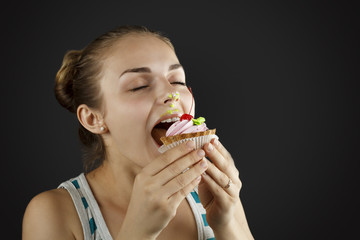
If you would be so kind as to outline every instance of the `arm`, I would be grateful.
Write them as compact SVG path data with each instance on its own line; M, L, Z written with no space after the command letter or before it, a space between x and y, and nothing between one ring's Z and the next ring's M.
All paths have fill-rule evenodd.
M201 180L201 174L205 172L207 168L207 163L203 158L206 153L202 150L198 150L194 151L194 143L191 141L169 150L150 163L136 176L130 201L126 215L116 240L129 239L155 240L162 231L174 217L180 204ZM188 168L190 170L183 171Z
M218 229L217 228L214 232L216 239L222 240L223 239L229 239L250 240L254 240L254 238L252 235L248 225L242 205L240 199L236 205L235 210L235 219L236 221L233 220L228 226Z
M210 157L209 166L206 172L207 174L203 176L203 180L199 186L199 197L207 212L206 216L209 224L212 228L217 239L229 239L248 240L253 239L253 237L248 226L244 211L241 202L239 195L242 184L239 178L239 171L236 169L235 164L229 152L216 140L212 140L211 144L206 144L204 148L209 159ZM229 180L231 180L231 184L227 187Z
M82 230L80 220L78 219L76 211L72 203L70 195L63 189L55 189L40 194L36 196L31 200L26 209L23 220L22 235L22 240L30 240L35 239L40 240L51 239L55 240L59 239L77 239L75 236L81 234L78 238L82 237ZM74 231L75 228L79 229Z
M254 239L252 235L249 227L248 224L245 214L240 198L239 198L238 202L236 206L236 213L235 218L236 216L237 221L240 225L249 238L250 239Z

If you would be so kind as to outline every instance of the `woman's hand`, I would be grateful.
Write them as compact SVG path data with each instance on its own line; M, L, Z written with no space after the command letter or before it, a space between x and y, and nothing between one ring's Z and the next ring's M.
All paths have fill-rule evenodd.
M205 145L204 148L207 156L212 162L208 161L208 168L205 175L203 173L203 180L199 185L199 197L206 211L206 215L207 221L214 231L216 238L218 239L224 238L218 236L224 236L225 239L229 239L229 236L233 235L233 239L253 239L249 229L241 203L239 195L242 184L239 178L239 173L230 154L217 139L213 139L210 143Z
M194 143L190 141L166 152L149 164L136 176L133 189L132 194L125 218L119 234L118 239L155 239L159 234L176 214L177 208L184 199L200 182L202 173L204 173L208 166L207 161L204 157L205 153L202 149L194 151Z

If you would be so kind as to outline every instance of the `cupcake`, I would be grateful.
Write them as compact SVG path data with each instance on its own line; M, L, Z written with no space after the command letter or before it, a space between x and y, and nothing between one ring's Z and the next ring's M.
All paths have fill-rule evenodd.
M205 118L201 117L195 119L189 114L183 114L180 119L172 124L168 129L165 136L160 138L160 139L163 144L158 150L162 153L180 144L190 140L194 141L195 145L195 150L203 147L205 143L209 143L213 138L219 138L215 134L217 129L208 129L205 123Z

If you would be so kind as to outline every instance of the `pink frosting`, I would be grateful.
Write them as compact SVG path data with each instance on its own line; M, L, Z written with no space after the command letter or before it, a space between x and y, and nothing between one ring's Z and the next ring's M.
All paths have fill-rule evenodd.
M172 124L166 133L166 137L180 134L191 133L204 131L208 130L208 129L205 123L203 123L200 125L194 125L192 120L181 120L183 121L178 121Z

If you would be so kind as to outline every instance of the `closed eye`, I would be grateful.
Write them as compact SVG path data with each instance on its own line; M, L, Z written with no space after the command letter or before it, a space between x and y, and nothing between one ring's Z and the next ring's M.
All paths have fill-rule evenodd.
M179 85L186 86L185 82L177 81L176 82L172 82L171 84L175 84Z
M150 86L147 85L142 86L138 87L137 87L130 90L131 92L135 92L146 88Z
M129 90L132 92L135 92L149 87L148 85L144 85L142 86L137 87ZM185 82L177 81L175 82L170 83L172 84L184 86L186 86L186 83Z

